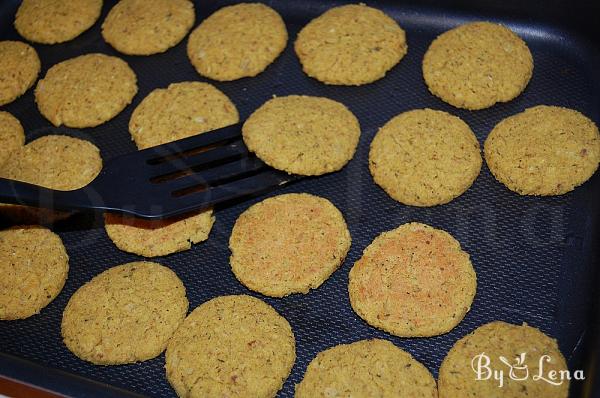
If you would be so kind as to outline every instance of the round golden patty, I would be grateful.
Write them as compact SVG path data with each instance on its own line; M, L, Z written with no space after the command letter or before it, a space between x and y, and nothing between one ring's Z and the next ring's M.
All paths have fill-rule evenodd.
M0 231L0 297L0 319L5 320L23 319L38 313L53 300L60 293L68 276L69 264L69 259L60 237L49 230L39 226L20 226Z
M268 296L281 297L294 293L308 293L309 289L318 288L342 263L351 245L351 237L341 212L327 199L307 194L285 194L269 198L248 208L236 221L229 242L231 251L230 264L237 279L249 288Z
M544 380L534 378L541 375L548 380L550 372L555 372L559 378L559 372L568 370L567 364L559 349L556 341L535 328L523 324L522 326L497 321L483 325L470 334L457 341L447 355L440 367L438 381L440 398L457 398L472 397L503 398L507 397L516 398L542 397L547 398L567 398L569 388L569 381L565 380L559 385L554 385ZM486 367L493 371L503 371L502 386L499 385L500 381L492 377L486 380ZM481 371L481 376L477 379L477 370Z
M147 257L163 256L173 253L190 249L193 244L205 241L208 237L215 219L211 208L189 215L161 220L148 220L106 213L104 216L106 232L115 245L121 250Z
M597 170L600 160L600 134L594 122L575 110L553 106L536 106L501 121L492 131L486 140L484 147L486 162L495 178L511 190L522 195L559 195L570 191L587 181Z
M423 59L423 76L430 91L444 101L456 107L474 110L490 107L498 102L508 102L520 94L526 87L532 75L533 67L532 56L525 42L511 30L501 25L487 22L476 22L462 25L442 34L432 42Z
M0 176L7 178L43 186L48 188L66 191L80 188L91 182L98 174L102 167L102 161L98 148L90 142L81 139L60 135L47 135L39 138L27 144L18 151L12 154L0 170Z
M38 82L35 92L35 100L41 113L55 126L63 125L76 128L94 127L111 119L121 112L132 100L137 92L137 79L135 74L126 62L116 57L97 53L79 56L62 62L51 67L44 78Z
M135 108L129 123L129 131L139 149L144 149L230 125L238 122L239 118L236 107L227 96L210 84L198 82L171 83L166 89L155 89ZM176 252L190 249L191 245L207 239L215 219L211 208L189 215L157 221L106 214L105 219L105 226L108 236L121 250L147 257L163 256Z
M295 398L332 397L344 397L367 398L371 397L388 398L437 398L436 382L429 371L409 354L388 341L379 339L373 339L335 346L320 353L310 363L302 381L296 385Z
M31 87L38 77L41 65L38 55L34 48L25 43L17 41L0 41L0 105L8 104L26 92Z
M80 188L90 183L102 169L102 161L98 148L88 141L61 135L50 135L36 139L11 154L4 164L0 168L0 177L31 183L53 189L66 191ZM18 223L34 224L38 223L49 224L68 217L72 213L55 211L51 209L39 208L16 205L0 205L0 214Z
M16 14L14 25L19 34L29 41L46 44L54 44L72 40L91 27L100 16L103 0L23 0Z
M256 3L244 3L222 8L204 20L191 34L188 43L187 50L188 56L192 64L201 75L220 81L230 81L245 77L255 76L263 71L276 59L286 46L288 35L284 22L277 12L264 4Z
M381 78L407 54L407 47L405 33L394 20L379 10L362 4L338 6L331 9L312 21L299 32L295 45L295 51L306 74L327 84L342 85L360 85L370 83Z
M180 397L242 397L265 398L274 397L289 375L295 361L295 338L289 323L271 307L259 299L249 296L248 295L218 297L204 303L191 312L169 342L166 353L166 371L167 379Z
M0 111L0 168L7 161L11 154L20 150L23 146L25 141L25 137L22 125L16 118L9 113Z
M193 3L188 0L121 0L111 9L102 25L102 35L107 42L121 53L132 55L149 55L163 52L179 43L189 31L195 22L195 15Z
M277 97L268 101L255 111L245 122L242 129L244 141L248 148L267 164L277 169L290 173L304 175L319 175L339 170L353 158L360 136L360 127L357 118L342 104L327 98L291 95L284 97Z
M239 121L238 111L235 106L227 96L211 84L199 82L181 82L171 84L166 88L153 90L135 109L129 123L129 131L139 149L143 149L235 124Z
M446 232L420 223L407 223L394 230L382 233L365 249L362 256L354 265L349 274L349 292L351 305L355 312L369 324L392 334L403 337L426 337L444 334L458 325L470 308L476 292L476 275L467 253L461 249L459 242Z
M432 206L446 203L459 196L471 186L479 174L482 162L478 141L468 125L459 118L444 112L428 109L422 109L402 113L391 120L380 129L371 144L369 156L369 169L376 183L380 186L394 199L404 204L415 206Z
M113 267L96 276L77 290L70 299L64 310L61 327L62 336L67 348L80 358L96 364L107 365L131 363L156 357L165 349L168 341L185 317L188 307L188 303L184 285L174 272L160 264L148 262L134 262Z

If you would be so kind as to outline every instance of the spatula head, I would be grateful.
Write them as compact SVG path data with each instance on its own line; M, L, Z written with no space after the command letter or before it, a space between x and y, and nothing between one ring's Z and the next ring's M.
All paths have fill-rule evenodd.
M133 215L145 218L164 218L186 213L262 192L299 178L272 168L250 153L244 144L241 135L241 125L237 124L227 127L111 159L89 187L97 191L102 202L95 208Z
M25 183L0 178L0 202L50 208L60 210L85 210L108 211L150 219L166 218L199 210L221 203L260 193L299 178L269 167L254 155L249 153L241 137L241 126L237 124L227 127L110 159L96 178L86 187L72 191L57 191Z

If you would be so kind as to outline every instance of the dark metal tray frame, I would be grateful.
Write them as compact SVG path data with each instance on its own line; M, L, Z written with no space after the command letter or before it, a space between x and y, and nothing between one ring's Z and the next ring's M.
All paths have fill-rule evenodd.
M367 4L383 9L407 31L409 53L383 80L361 87L328 87L304 75L292 49L297 31L311 19L342 1L296 1L272 0L267 3L282 14L291 36L285 52L262 74L254 78L214 84L231 98L239 109L242 120L272 95L302 94L325 96L345 103L361 121L362 135L356 156L341 172L297 182L277 192L309 192L329 198L345 215L354 241L346 261L321 287L308 294L276 299L262 297L290 321L297 339L297 362L279 397L293 396L294 385L300 381L309 361L319 352L334 345L371 337L387 338L423 362L436 377L442 359L455 341L485 322L500 320L516 323L526 322L557 338L571 369L585 369L587 386L572 382L571 396L597 394L598 320L594 298L598 293L598 239L600 231L600 173L575 191L562 196L543 198L518 196L496 182L485 165L473 188L449 204L432 208L406 207L392 200L372 182L367 166L368 146L378 128L397 113L416 108L430 107L458 115L472 127L481 144L495 123L532 105L549 104L575 108L600 123L600 33L597 18L600 12L599 2L571 1L462 0L441 4L435 1L371 1ZM478 277L478 290L472 309L461 324L446 335L423 339L399 339L370 327L352 312L347 295L348 270L376 235L413 219L451 232L471 255ZM70 255L70 276L60 296L39 314L23 321L0 322L0 375L45 387L49 390L75 396L126 396L124 389L151 396L175 396L164 376L164 355L144 363L101 368L79 360L66 349L60 338L60 320L65 304L76 289L104 269L140 257L118 251L105 234L100 217L79 215L55 226ZM525 38L534 55L535 71L527 90L514 101L476 112L455 109L430 95L422 79L420 64L428 44L442 31L471 20L490 20L505 23ZM13 113L23 123L28 141L46 134L65 134L89 139L98 146L104 159L135 150L126 128L133 109L153 89L183 80L201 80L185 56L186 40L164 54L144 57L121 56L103 42L99 26L114 2L106 0L100 21L76 40L55 46L34 45L42 59L42 75L55 63L87 52L101 52L123 57L138 74L139 91L132 105L110 122L93 129L53 128L37 111L31 91L2 109ZM234 221L243 209L273 193L217 210L215 224L209 240L186 251L154 260L173 268L186 285L191 309L213 297L225 294L253 294L237 282L229 269L227 241ZM21 40L11 25L18 1L0 1L0 38ZM196 4L197 23L230 1L205 0Z

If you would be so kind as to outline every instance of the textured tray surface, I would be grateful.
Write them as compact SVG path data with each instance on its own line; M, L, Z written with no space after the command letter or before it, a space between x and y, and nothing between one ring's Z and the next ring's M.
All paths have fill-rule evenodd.
M502 119L539 103L573 107L600 123L599 85L589 49L569 35L544 26L534 26L503 20L525 39L533 52L535 69L527 91L512 102L476 112L457 110L430 95L423 81L420 68L422 57L432 39L448 28L471 19L495 19L488 15L455 15L432 10L373 3L388 12L407 32L408 54L384 79L363 87L328 87L304 75L292 47L297 31L312 18L339 2L288 2L275 0L268 2L284 16L290 35L290 43L280 58L258 77L215 85L233 99L243 120L272 95L302 94L325 96L345 103L361 121L362 136L355 158L340 172L313 179L304 179L277 192L310 192L328 198L344 213L352 235L352 246L344 265L318 289L306 295L295 295L282 299L263 298L289 320L297 339L297 363L279 396L289 397L315 354L334 345L371 337L387 338L422 361L435 375L444 356L456 340L485 322L500 320L516 323L526 322L557 338L571 368L581 368L578 346L584 334L593 278L592 230L597 227L600 192L600 173L574 192L559 197L537 198L516 196L495 180L485 165L472 188L451 203L433 208L410 208L392 200L372 182L367 165L368 146L378 128L397 113L416 108L430 107L456 114L469 124L482 144L490 129ZM472 308L462 323L447 335L423 339L398 339L368 326L352 312L347 293L348 270L376 235L409 221L420 221L450 232L470 254L478 277L478 291ZM175 396L164 375L164 356L139 364L111 367L97 367L78 359L64 347L59 333L63 308L74 291L99 272L117 264L140 259L117 249L107 237L101 224L89 217L78 216L56 227L70 254L70 277L58 298L36 316L23 321L0 322L0 351L152 396ZM138 75L139 92L131 106L110 122L93 129L53 128L38 112L31 92L3 108L21 119L29 140L46 134L66 134L89 139L98 146L104 159L136 150L126 128L133 109L152 90L178 81L201 80L186 57L186 40L164 54L147 57L123 57ZM191 310L208 299L225 294L253 294L235 280L228 263L228 240L234 220L244 209L272 193L219 211L209 240L186 251L154 260L171 267L185 283ZM120 56L101 39L99 22L93 28L72 42L54 46L35 45L42 61L42 77L53 64L83 53L100 52ZM19 39L11 24L17 4L4 3L0 9L0 38ZM197 23L227 2L205 1L197 9ZM114 3L106 0L101 21Z

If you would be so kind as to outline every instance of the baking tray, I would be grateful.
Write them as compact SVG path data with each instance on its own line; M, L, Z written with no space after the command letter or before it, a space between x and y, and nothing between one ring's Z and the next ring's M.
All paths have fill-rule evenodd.
M275 192L216 210L216 221L208 241L193 246L192 250L154 259L172 268L185 283L191 309L214 297L227 294L251 294L263 298L290 322L297 341L297 361L279 396L291 397L310 360L319 352L334 345L374 337L387 339L409 352L436 376L441 362L455 341L484 323L495 320L530 324L557 338L571 370L586 369L587 383L594 381L593 370L585 365L599 353L594 346L594 297L599 292L597 275L600 197L600 173L573 192L557 197L524 197L511 192L494 179L485 165L471 190L448 204L431 208L408 207L395 202L373 183L367 167L368 146L378 128L397 114L410 109L429 107L453 113L469 123L481 144L496 122L539 103L573 107L600 123L600 61L597 23L598 5L590 2L459 1L453 10L442 8L433 2L367 2L391 15L407 32L408 55L381 80L362 87L329 87L304 75L292 48L298 29L330 7L343 4L339 1L292 1L274 0L267 2L283 16L291 38L285 52L259 76L226 83L212 82L235 102L242 120L273 95L303 94L329 97L347 105L361 121L362 135L355 157L342 171L317 178L303 179L276 192L311 192L329 199L344 213L352 236L352 246L344 264L319 288L306 295L294 295L281 299L262 297L239 284L230 270L228 240L234 221L245 208ZM471 310L456 328L442 337L399 339L369 326L352 312L347 293L348 270L376 235L410 221L420 221L450 232L470 254L478 277L478 290ZM141 258L118 250L105 235L100 216L78 215L53 227L63 240L70 257L69 279L60 295L38 315L25 320L0 322L0 374L71 395L123 395L112 386L149 396L175 396L164 375L164 355L142 363L107 367L90 365L71 354L61 341L60 326L61 314L72 292L104 269ZM429 94L421 76L421 60L430 42L440 33L459 24L474 20L490 20L507 24L527 41L536 62L532 80L524 93L511 102L476 112L455 109ZM28 141L46 134L65 134L88 139L99 147L104 160L136 150L126 128L133 110L151 90L182 80L206 80L197 74L186 57L186 40L165 53L146 57L122 56L102 41L99 23L72 42L52 46L34 45L42 61L41 77L53 64L87 52L100 52L123 57L136 72L140 89L132 104L112 121L92 129L53 128L38 112L31 92L0 109L13 113L24 125ZM0 38L20 39L12 26L17 1L0 1ZM196 5L197 24L220 7L233 2L208 0ZM572 383L572 396L579 396L582 383ZM100 22L115 2L105 1ZM87 385L81 377L96 381ZM40 366L53 369L48 374Z

